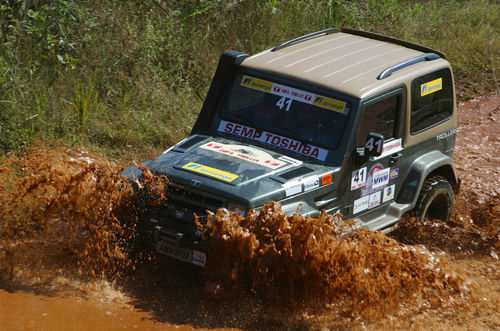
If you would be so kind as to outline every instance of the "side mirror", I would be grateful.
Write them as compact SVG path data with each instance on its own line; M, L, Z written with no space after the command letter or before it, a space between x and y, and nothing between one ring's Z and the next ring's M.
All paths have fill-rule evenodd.
M364 151L365 156L373 156L377 157L381 155L382 155L383 149L384 139L383 135L371 132L368 135L367 139L365 144Z

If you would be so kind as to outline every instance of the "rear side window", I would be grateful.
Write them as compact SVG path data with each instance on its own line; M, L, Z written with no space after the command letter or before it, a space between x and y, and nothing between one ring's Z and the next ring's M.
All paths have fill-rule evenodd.
M368 135L371 132L382 134L385 140L395 137L396 131L396 123L398 111L400 105L401 95L394 95L370 105L366 106L359 130L357 142L357 146L364 146Z
M410 130L411 134L415 134L440 123L447 119L452 115L453 109L453 91L451 74L450 69L446 68L420 77L412 81L411 92L412 97L411 106L411 115Z

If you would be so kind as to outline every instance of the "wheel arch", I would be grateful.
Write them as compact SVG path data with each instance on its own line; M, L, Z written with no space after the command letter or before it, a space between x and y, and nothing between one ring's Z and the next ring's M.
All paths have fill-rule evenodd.
M451 157L439 151L432 151L415 159L411 166L408 174L404 181L400 192L396 200L399 203L411 203L413 207L417 200L420 191L426 179L430 176L440 176L448 180L452 187L455 194L459 193L460 184L460 180L457 175Z
M445 164L435 169L427 175L424 179L433 176L440 176L446 179L451 185L453 189L454 194L458 194L460 186L460 179L457 177L453 164Z

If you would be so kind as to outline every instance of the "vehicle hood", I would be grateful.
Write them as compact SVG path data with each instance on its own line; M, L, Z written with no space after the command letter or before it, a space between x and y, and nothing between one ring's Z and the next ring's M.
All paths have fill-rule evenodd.
M172 180L181 184L195 187L241 201L243 197L251 208L271 199L278 200L288 197L286 190L288 183L296 181L296 178L313 177L325 171L326 167L315 164L309 164L303 160L296 159L261 147L218 137L195 135L169 149L155 159L144 164L155 173L166 175Z

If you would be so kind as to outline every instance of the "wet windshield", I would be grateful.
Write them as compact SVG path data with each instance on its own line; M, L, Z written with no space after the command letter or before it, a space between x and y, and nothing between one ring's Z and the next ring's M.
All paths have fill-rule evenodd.
M228 121L240 123L257 129L270 132L311 144L333 149L337 148L342 136L348 117L348 107L345 101L330 98L323 95L307 91L246 75L239 75L235 79L221 111L221 117Z

